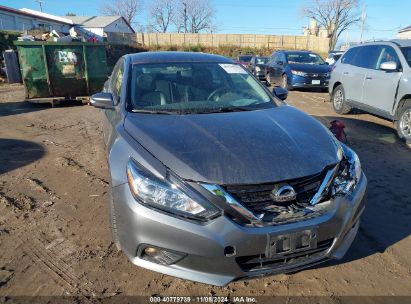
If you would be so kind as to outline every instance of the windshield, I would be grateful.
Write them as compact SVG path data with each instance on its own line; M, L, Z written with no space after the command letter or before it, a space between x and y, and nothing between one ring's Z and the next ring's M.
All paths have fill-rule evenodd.
M269 58L267 57L256 57L256 64L264 64L268 62Z
M131 111L148 113L179 114L204 113L254 110L275 107L274 101L262 86L243 68L239 64L221 63L163 63L159 64L137 64L132 67L132 73L130 93Z
M409 66L411 67L411 47L402 47L401 50Z
M294 63L303 64L318 64L320 65L325 64L324 60L319 56L317 54L305 52L290 52L285 56L287 56L287 60L290 64Z
M250 62L252 58L252 56L250 55L245 55L243 56L239 56L239 61L244 62Z

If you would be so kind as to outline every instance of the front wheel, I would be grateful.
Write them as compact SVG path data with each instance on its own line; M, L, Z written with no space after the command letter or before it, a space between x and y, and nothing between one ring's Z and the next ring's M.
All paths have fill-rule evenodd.
M283 74L282 77L281 87L288 90L288 91L292 91L293 88L290 86L289 86L288 82L288 78L287 74Z
M334 90L332 96L332 104L335 112L339 114L348 114L351 110L352 109L346 102L345 97L345 93L342 85L338 85Z
M407 104L402 107L399 111L398 120L397 118L396 124L397 132L399 137L405 140L409 143L411 143L411 104Z
M115 210L114 205L112 191L110 187L109 192L109 215L111 232L112 236L112 240L116 247L118 251L121 251L121 247L120 242L118 236L117 230L117 226Z

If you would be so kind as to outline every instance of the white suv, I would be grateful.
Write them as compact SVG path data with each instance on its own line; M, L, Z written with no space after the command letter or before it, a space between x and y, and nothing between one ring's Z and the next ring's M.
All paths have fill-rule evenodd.
M394 121L399 137L411 142L411 40L393 40L389 41L366 43L351 47L336 64L329 83L329 91L334 109L338 114L347 114L353 108L357 108L373 114Z

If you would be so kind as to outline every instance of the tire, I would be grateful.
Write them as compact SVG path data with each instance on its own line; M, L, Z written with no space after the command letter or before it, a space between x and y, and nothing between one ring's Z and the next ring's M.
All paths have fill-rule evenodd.
M282 76L281 87L288 90L288 91L292 91L294 89L290 86L289 86L288 82L288 78L287 74L283 74Z
M116 247L118 251L121 251L121 247L118 236L116 223L116 219L114 205L112 193L111 189L109 189L109 206L110 212L109 216L111 232L112 236L112 240Z
M342 85L338 85L333 91L331 100L334 110L336 113L344 115L344 114L348 114L352 109L346 102L345 97L345 93L344 89Z
M271 77L269 71L266 75L266 80L267 86L271 86L272 82L271 84Z
M401 139L404 139L407 143L411 143L411 103L409 102L403 105L399 110L398 108L398 113L396 123L395 123L398 135Z

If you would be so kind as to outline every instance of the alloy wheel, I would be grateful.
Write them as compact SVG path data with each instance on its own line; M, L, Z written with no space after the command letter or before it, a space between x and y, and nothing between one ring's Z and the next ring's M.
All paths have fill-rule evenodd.
M341 89L337 89L334 94L333 101L335 108L339 110L341 109L344 101L344 97L343 93Z
M407 109L402 115L400 121L400 129L402 133L405 137L411 137L411 109Z
M287 78L287 77L285 74L282 78L282 86L283 88L287 88L288 85L287 81L288 83Z

